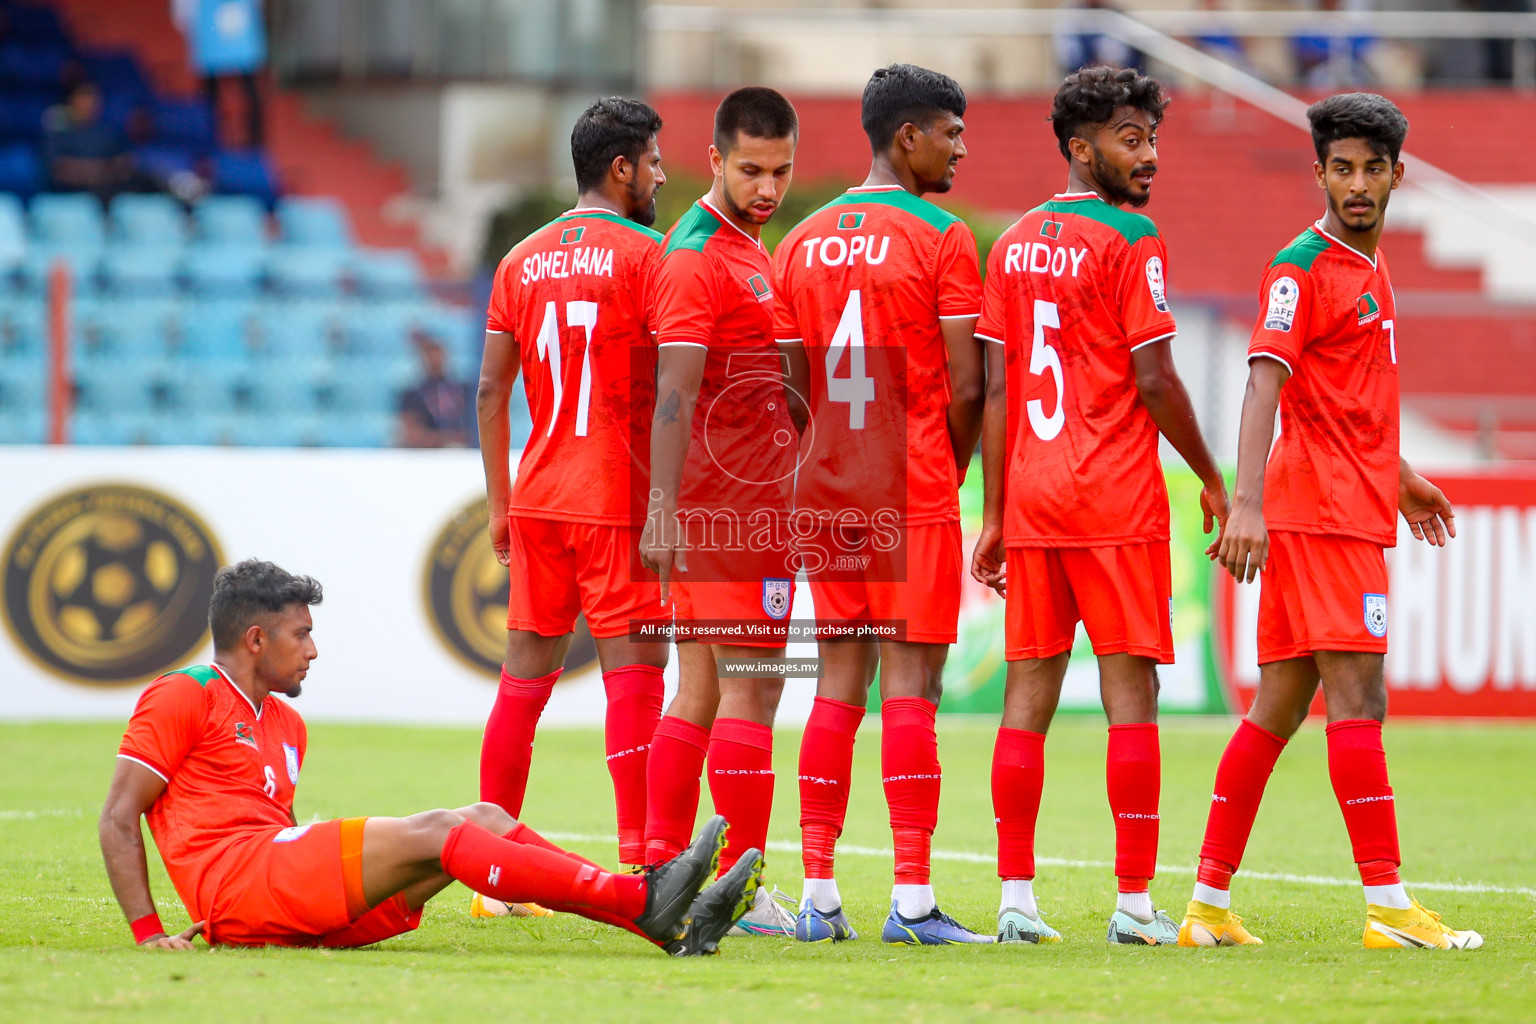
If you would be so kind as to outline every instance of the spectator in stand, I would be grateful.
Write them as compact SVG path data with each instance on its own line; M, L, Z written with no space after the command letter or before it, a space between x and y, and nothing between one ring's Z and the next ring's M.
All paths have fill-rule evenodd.
M1346 33L1335 30L1299 34L1291 39L1298 83L1321 88L1337 88L1368 83L1374 78L1365 60L1377 40L1370 32L1368 17L1374 6L1373 0L1321 0L1319 9L1326 12L1342 12L1354 16Z
M1193 37L1194 44L1207 53L1239 68L1252 70L1243 39L1223 15L1227 9L1227 0L1201 0L1201 9L1210 15L1203 29Z
M263 108L256 75L266 63L267 47L261 0L173 0L173 15L187 41L194 70L202 78L205 96L212 110L217 134L220 117L220 81L227 79L238 80L243 89L247 116L245 145L250 148L260 148L264 143Z
M446 351L438 340L421 332L414 340L422 362L423 380L400 394L397 444L402 447L428 448L439 447L468 447L478 443L475 427L475 387L467 382L448 377Z
M71 87L65 104L50 111L47 118L44 147L50 191L91 191L105 203L118 193L131 187L135 179L135 164L128 142L120 132L102 119L102 99L99 88L91 81L79 81Z
M1053 49L1062 74L1069 74L1084 66L1101 64L1140 69L1145 57L1134 48L1113 37L1095 31L1091 15L1084 17L1065 17L1053 39ZM1069 0L1061 6L1067 9L1118 11L1118 6L1111 0Z

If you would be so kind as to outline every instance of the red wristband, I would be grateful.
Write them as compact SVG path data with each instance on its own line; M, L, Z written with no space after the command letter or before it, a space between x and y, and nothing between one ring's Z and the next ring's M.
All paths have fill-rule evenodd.
M165 933L157 913L152 912L131 922L130 925L136 944L142 944L145 940Z

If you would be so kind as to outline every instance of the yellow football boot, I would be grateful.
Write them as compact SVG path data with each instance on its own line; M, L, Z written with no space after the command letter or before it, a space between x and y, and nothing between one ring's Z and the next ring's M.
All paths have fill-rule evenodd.
M1481 935L1474 931L1456 931L1443 924L1439 914L1426 909L1415 899L1411 899L1409 909L1398 909L1368 904L1367 921L1363 940L1365 948L1382 949L1415 948L1440 949L1478 949L1484 944Z
M517 903L509 904L474 893L469 910L474 918L493 918L506 916L515 917L544 917L554 915L553 911L533 903Z
M1220 908L1200 901L1190 900L1178 936L1178 945L1185 947L1204 947L1247 945L1263 945L1263 940L1249 932L1243 925L1241 918L1225 908Z

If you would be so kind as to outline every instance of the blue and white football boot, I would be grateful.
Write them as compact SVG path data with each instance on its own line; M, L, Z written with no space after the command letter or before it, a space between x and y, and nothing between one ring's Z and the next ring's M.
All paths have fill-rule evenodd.
M816 909L809 897L801 903L795 922L795 938L802 942L833 942L855 940L858 936L849 922L841 906L827 913Z
M964 944L990 944L996 942L996 936L975 932L961 925L936 907L925 917L910 919L900 915L893 900L890 913L883 927L881 936L882 942L894 944L939 945Z

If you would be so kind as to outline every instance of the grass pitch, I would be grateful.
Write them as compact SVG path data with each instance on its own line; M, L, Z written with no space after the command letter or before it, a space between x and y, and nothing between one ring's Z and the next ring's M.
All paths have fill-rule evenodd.
M1247 869L1291 878L1238 877L1234 905L1267 946L1220 950L1108 947L1102 933L1113 902L1112 827L1104 794L1102 722L1061 720L1051 733L1039 845L1042 862L1037 887L1043 909L1067 940L1058 946L912 948L883 946L877 939L888 901L890 858L869 851L843 854L837 872L860 941L827 946L732 938L719 958L672 962L635 937L567 916L528 922L469 919L467 892L454 886L429 907L419 932L363 951L218 950L176 955L135 950L103 875L94 829L120 725L0 725L0 1020L198 1021L443 1020L613 1021L972 1020L1004 1015L1039 1020L1216 1021L1526 1021L1536 1019L1536 791L1536 727L1388 725L1387 737L1409 888L1454 926L1480 929L1487 947L1473 953L1371 952L1360 947L1364 911L1345 833L1328 784L1322 731L1311 725L1290 745L1270 784L1247 857ZM478 731L315 725L298 799L300 821L363 813L396 814L469 802L475 791ZM934 877L942 908L973 927L989 929L997 911L989 780L992 722L942 722L939 743L946 776ZM1214 770L1231 722L1165 720L1161 870L1153 898L1177 920L1186 901ZM611 796L597 730L550 731L540 735L524 818L547 834L593 837L611 832ZM868 727L860 737L845 845L869 850L890 845L878 775L878 736ZM779 732L773 842L796 841L795 731ZM154 856L151 881L167 928L183 928L186 917ZM797 894L799 857L783 848L770 850L768 879ZM613 843L587 838L567 845L605 863L615 859ZM1432 889L1458 883L1494 891Z

